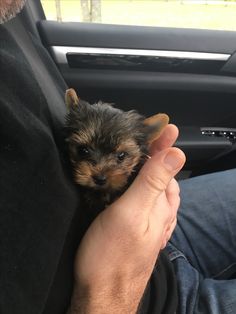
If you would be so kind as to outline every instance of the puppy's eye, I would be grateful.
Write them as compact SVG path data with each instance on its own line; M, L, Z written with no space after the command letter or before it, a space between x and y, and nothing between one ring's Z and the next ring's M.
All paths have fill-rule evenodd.
M117 158L119 162L121 162L127 157L128 153L126 152L120 152L117 154Z
M85 157L89 155L89 149L85 146L78 146L77 149L77 153L81 156Z

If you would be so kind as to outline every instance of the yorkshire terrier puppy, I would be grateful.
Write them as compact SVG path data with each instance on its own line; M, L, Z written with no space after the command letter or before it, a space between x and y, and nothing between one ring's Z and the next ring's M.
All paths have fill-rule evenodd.
M159 137L163 129L168 123L169 119L166 114L159 114L146 118L141 115L134 110L126 112L114 107L110 104L101 102L91 105L87 102L79 99L73 89L66 90L66 104L68 109L68 113L66 117L66 141L68 145L69 157L72 164L75 183L81 186L82 192L81 194L86 204L86 209L90 215L95 216L108 205L121 195L137 174L138 171L148 157L148 153L150 144Z

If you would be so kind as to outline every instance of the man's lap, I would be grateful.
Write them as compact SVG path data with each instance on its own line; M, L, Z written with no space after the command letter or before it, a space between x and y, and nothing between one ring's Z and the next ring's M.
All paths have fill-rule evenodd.
M167 249L174 264L176 271L179 288L180 302L179 307L181 313L236 313L236 279L229 280L236 271L236 174L236 170L232 170L199 177L180 182L181 194L181 203L178 218L178 223Z

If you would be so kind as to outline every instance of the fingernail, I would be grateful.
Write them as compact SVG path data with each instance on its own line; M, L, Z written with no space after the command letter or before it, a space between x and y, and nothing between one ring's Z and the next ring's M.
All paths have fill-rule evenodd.
M166 168L171 171L178 169L182 165L183 161L179 156L179 154L175 152L171 151L166 155L166 157L164 159L164 163Z

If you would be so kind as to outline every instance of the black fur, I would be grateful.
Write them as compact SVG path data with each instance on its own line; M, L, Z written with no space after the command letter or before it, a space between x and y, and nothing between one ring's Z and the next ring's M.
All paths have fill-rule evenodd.
M86 204L86 209L93 218L110 203L120 196L135 177L138 171L146 159L148 150L147 139L151 128L143 123L145 118L134 110L126 112L114 107L110 104L99 102L93 105L81 100L78 106L71 106L66 118L66 139L74 170L74 172L83 160L91 164L91 168L99 163L103 159L115 169L124 168L124 162L120 162L116 158L116 148L123 143L127 143L127 141L134 141L139 150L138 156L133 156L139 159L132 167L132 171L129 175L126 184L117 190L112 190L111 188L93 187L83 185L81 188L83 197ZM77 142L70 139L76 134L81 134L78 141L82 138L82 143L85 136L86 140L84 146L92 147L87 156L81 155L76 149L81 145Z
M136 140L141 149L146 152L146 141L149 128L142 123L145 118L134 110L126 112L114 107L110 104L101 102L91 105L87 102L80 100L79 107L72 107L66 118L67 138L73 132L82 131L91 133L94 131L94 136L92 136L94 142L99 149L108 150L113 149L118 143L131 137Z

